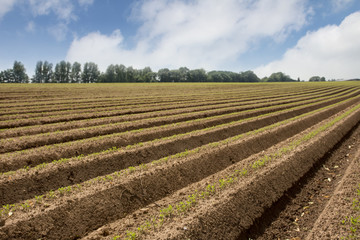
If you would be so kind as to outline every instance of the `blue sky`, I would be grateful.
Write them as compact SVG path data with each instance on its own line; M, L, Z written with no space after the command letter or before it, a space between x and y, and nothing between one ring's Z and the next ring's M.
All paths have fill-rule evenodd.
M327 79L360 78L360 0L196 0L147 0L141 1L119 0L0 0L0 71L11 67L15 60L23 62L29 75L33 75L36 62L47 60L55 64L63 60L83 63L92 61L99 65L100 70L105 71L109 64L122 64L139 68L149 66L155 71L161 68L175 69L184 66L191 69L200 68L207 70L228 70L237 72L252 70L260 77L269 76L271 73L281 71L293 77L306 80L315 75L325 76Z

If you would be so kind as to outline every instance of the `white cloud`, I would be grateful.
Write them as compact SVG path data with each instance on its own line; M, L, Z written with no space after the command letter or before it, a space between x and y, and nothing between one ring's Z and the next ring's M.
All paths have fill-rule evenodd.
M109 65L113 63L117 63L118 61L110 62L115 59L109 59L109 56L113 57L114 56L125 55L125 52L122 52L118 47L123 40L120 30L116 30L109 36L102 35L98 32L91 33L84 37L80 39L75 39L72 43L71 47L67 55L66 59L73 62L76 61L84 63L84 62L93 61L99 63L99 67L105 69ZM85 53L81 55L77 55L78 52Z
M11 11L16 1L17 0L0 0L0 21L4 15L10 11Z
M347 8L353 4L355 0L331 0L331 4L334 12L337 12Z
M312 76L319 75L324 76L328 79L347 79L360 77L360 40L360 12L356 12L346 17L340 25L329 25L313 32L309 32L298 41L297 45L285 53L281 60L272 62L255 70L260 77L267 76L274 72L282 71L294 78L301 77L299 78L307 80Z
M225 68L229 66L235 66L238 56L256 43L259 38L271 38L277 41L282 41L293 31L299 30L306 22L308 11L303 0L258 0L254 1L242 0L228 0L224 1L212 0L185 1L156 0L140 2L136 5L131 19L139 20L141 25L135 38L135 47L131 49L125 48L124 40L120 33L116 32L109 36L98 33L91 33L81 38L74 39L68 51L67 60L72 61L93 61L104 67L112 63L121 63L138 67L150 66L155 69L164 67L177 68L181 66L187 66L191 68L203 67L207 69L214 69Z
M69 30L67 25L72 21L76 21L77 17L73 10L75 10L74 1L70 0L29 0L28 3L31 11L35 17L37 16L54 14L58 18L58 23L50 27L47 31L58 41L63 41L66 37ZM93 4L93 0L78 0L80 7L85 8L92 4ZM32 29L31 21L27 27L28 31Z
M67 24L61 22L56 25L52 26L48 29L48 31L56 40L60 42L61 41L65 40L66 36L68 32L68 28Z
M80 6L85 6L92 5L94 1L95 0L78 0Z
M73 12L74 8L73 5L70 0L29 0L30 7L32 11L35 16L42 15L49 15L50 13L54 13L58 18L67 22L77 19Z
M28 23L25 29L27 32L35 32L35 23L32 21L28 22Z

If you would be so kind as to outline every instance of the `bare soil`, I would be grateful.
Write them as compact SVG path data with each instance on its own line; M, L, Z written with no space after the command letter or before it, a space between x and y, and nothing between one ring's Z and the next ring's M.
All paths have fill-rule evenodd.
M307 98L293 99L286 101L280 101L278 100L269 105L269 103L263 104L253 104L247 105L244 103L236 103L236 106L228 107L228 103L224 109L221 104L215 111L206 109L206 113L202 108L192 110L195 113L175 114L168 116L150 118L146 118L142 114L134 116L132 118L122 116L114 119L113 123L107 123L103 125L95 127L87 127L90 125L87 121L78 129L63 131L57 131L53 133L48 132L47 134L30 135L7 139L7 142L3 141L4 143L0 148L0 153L3 153L22 150L30 148L76 140L97 136L110 134L137 129L151 127L168 124L197 119L204 117L215 116L224 113L233 113L251 109L254 109L274 106L274 109L262 110L258 113L266 113L272 111L279 110L315 101L317 100L312 100L314 97ZM229 121L234 121L242 118L232 117L234 118L229 118ZM342 98L328 102L329 104L340 100ZM296 102L292 105L285 105L285 104ZM222 118L221 122L226 122L226 120ZM212 104L208 103L206 108ZM307 99L312 99L308 101L304 101ZM205 121L203 125L207 125ZM280 105L279 108L275 106ZM253 116L257 114L256 111ZM317 99L318 102L321 99ZM356 93L351 94L355 95Z
M271 116L243 123L233 126L215 129L201 133L185 136L156 143L151 143L146 146L128 151L124 150L117 152L108 154L102 157L97 155L87 158L74 161L67 164L54 164L42 170L31 171L30 173L24 172L20 172L9 179L7 176L0 178L0 191L3 197L0 200L1 204L13 203L36 195L40 195L49 190L64 186L78 183L98 176L108 174L132 166L143 164L173 154L198 147L205 144L222 140L249 131L256 129L296 116L306 109L288 112L275 116ZM249 153L253 154L289 137L338 112L358 101L355 99L319 112L290 123L271 130L272 134L278 137L273 137L273 142L267 137L270 133L260 134L257 135L257 140L251 141L243 147L255 149ZM262 147L259 148L253 147L254 141Z
M17 170L0 176L0 221L0 239L109 239L118 235L124 237L127 231L133 231L147 220L156 216L166 207L187 200L189 195L214 183L219 187L219 180L234 176L235 170L248 169L248 173L225 187L220 187L207 198L201 198L184 213L171 215L160 225L156 225L135 239L279 239L303 240L320 239L339 239L349 229L338 223L351 213L351 198L360 179L359 156L360 117L359 84L355 82L340 83L218 84L143 84L51 85L8 85L0 89L0 116L16 116L16 110L26 117L12 123L13 130L1 129L0 134L20 133L19 138L3 138L4 147L17 143L20 151L0 154L0 173L10 169ZM340 121L289 151L289 145L326 125L350 109L357 109ZM55 106L61 106L64 102L63 110L78 103L78 115L56 116ZM23 166L34 166L39 163L47 163L67 156L73 157L65 162L40 165L36 168L18 169ZM270 155L274 156L263 166L254 168L253 162ZM27 118L39 113L36 108L46 110L49 117ZM109 124L130 119L128 126L119 123L119 129ZM125 133L127 127L135 131L124 134L123 138L111 133ZM101 104L120 111L102 111ZM32 133L24 128L18 128L23 124L30 124L29 129L35 127ZM47 133L49 137L37 138L36 131ZM105 125L96 133L90 126L100 126L102 121ZM64 127L64 132L56 135L57 127ZM114 146L121 147L112 151L100 152ZM76 129L85 125L88 119L90 128ZM219 112L235 114L222 117ZM94 113L79 113L90 110L92 105ZM119 106L113 105L117 101L124 101ZM1 110L13 106L11 111ZM135 108L138 103L148 103ZM332 104L330 108L318 109ZM91 138L95 133L101 136ZM207 116L217 116L211 120ZM70 121L68 126L62 121ZM177 123L163 126L167 123ZM311 103L315 105L301 105Z
M347 196L355 193L356 184L360 183L359 178L360 174L354 177L360 170L358 163L359 159L360 143L360 121L347 135L318 161L307 174L303 177L290 189L270 208L256 222L247 233L247 238L263 240L272 239L340 239L341 235L341 221L345 219L344 211L351 209L351 200ZM348 180L345 179L346 175L351 175ZM350 189L350 194L344 192Z

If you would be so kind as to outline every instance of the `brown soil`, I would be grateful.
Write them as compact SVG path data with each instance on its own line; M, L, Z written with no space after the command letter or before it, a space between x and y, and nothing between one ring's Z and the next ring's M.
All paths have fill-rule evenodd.
M19 127L10 129L0 132L0 138L5 138L36 134L41 133L46 133L56 131L60 131L72 129L92 126L96 126L104 124L116 123L126 121L132 121L138 119L143 114L133 114L129 116L120 116L101 118L90 119L76 121L62 122L38 126L26 127ZM332 91L317 92L313 96L317 98L324 97L340 93L346 89L335 91L337 89L332 89ZM213 105L231 102L228 95L226 101L222 100L220 102L216 101L217 102L202 99L201 101L205 101L208 105L211 104ZM288 94L284 95L269 96L267 100L273 99L278 101L281 96L283 100L287 100L290 98L285 98ZM307 93L301 96L298 101L303 101L309 98L304 99L305 95L312 94L315 93ZM252 104L264 98L252 98L251 100ZM235 96L233 101L238 101L239 96ZM211 111L208 111L206 116L210 116L212 115ZM233 111L241 111L234 107ZM298 93L294 96L301 94L302 93ZM246 100L242 100L242 102L246 102ZM195 118L187 118L190 120ZM295 98L292 95L291 98ZM125 103L121 105L127 105ZM197 116L201 118L201 115ZM143 119L147 119L144 116ZM171 115L174 116L174 113ZM191 101L192 103L195 101ZM218 109L215 110L219 111Z
M137 120L136 122L129 118L129 122L123 123L120 121L124 119L117 119L116 124L108 124L100 126L87 128L87 123L81 129L67 130L67 131L35 135L23 136L16 138L6 139L0 148L0 153L3 153L28 149L45 145L49 145L93 137L144 128L146 128L185 121L199 119L202 117L208 117L215 114L221 114L221 110L217 110L213 111L209 111L182 115L161 117L161 118ZM202 127L207 127L225 123L232 121L236 121L244 118L254 116L271 112L314 102L317 102L328 99L310 97L310 100L305 100L309 98L292 99L287 101L276 101L271 104L272 109L263 109L256 111L257 108L269 107L268 104L259 104L249 105L240 108L238 107L231 107L230 111L236 112L246 110L253 109L256 110L252 113L239 114L239 116L232 116L210 121L211 125L205 118L204 122L196 123L192 124L190 130L191 131ZM330 98L327 102L318 104L308 108L310 111L318 107L320 107L343 100L352 96L357 96L358 93L351 93L346 95L346 97L338 97L335 99ZM186 128L182 131L179 128L180 132L188 131ZM227 110L224 109L223 112Z
M303 177L290 189L285 193L283 197L264 213L248 231L247 238L263 240L269 239L306 239L340 239L341 221L344 220L346 215L339 213L351 209L351 207L344 208L344 206L349 206L350 201L342 191L349 188L352 195L356 186L356 179L360 180L359 177L354 177L360 168L355 165L359 158L360 133L360 122L355 128L350 132L333 148ZM351 175L349 182L344 179L344 173ZM336 200L331 196L335 196Z
M198 147L208 143L222 140L249 131L256 129L296 116L303 112L294 110L296 111L286 112L275 117L271 116L220 129L216 128L213 130L198 134L181 137L177 139L160 142L155 144L151 143L147 146L128 151L121 151L117 153L108 154L103 157L99 156L92 156L83 160L77 160L72 163L61 165L56 164L48 169L27 173L22 172L17 176L11 176L11 180L6 177L1 179L0 184L0 188L3 198L0 198L0 203L4 204L16 202L36 195L40 195L47 191L60 187L78 183L98 176L108 174L128 167L145 163L173 154ZM260 134L257 136L261 145L259 151L276 143L301 131L349 106L358 100L354 99L353 101L346 102L335 107L321 111L304 118L271 131L275 135L281 134L277 140L271 141ZM248 148L254 143L250 142ZM265 136L269 135L266 132Z
M29 151L24 151L11 155L5 154L0 156L0 167L4 172L7 171L15 170L24 166L34 166L46 162L50 162L62 158L67 158L80 155L81 154L88 154L101 151L115 146L120 147L125 146L139 142L149 141L154 139L158 139L172 135L197 130L199 129L213 126L217 124L223 124L231 121L238 120L243 118L256 116L258 114L268 113L272 109L264 109L259 111L247 112L238 116L231 116L228 118L200 122L197 124L188 124L175 126L167 128L153 128L137 133L128 133L117 136L113 135L109 135L109 137L101 139L95 138L91 139L66 143L52 148L44 147L36 148ZM238 129L236 125L233 126L227 129L227 133L222 133L217 136L210 136L213 142L224 137L233 136L245 131L264 126L269 123L272 123L274 118L278 121L304 113L337 101L338 100L331 100L329 101L309 106L288 112L281 113L276 116L271 116L259 119L255 124L251 121L247 127L246 122L240 123L243 129ZM185 145L183 150L197 147L191 145L187 146ZM208 140L200 140L198 141L201 145L201 141L207 144ZM280 106L274 109L281 109L286 106ZM346 104L348 104L357 100L355 98Z
M75 236L82 236L88 231L94 229L112 221L123 217L128 214L168 195L175 191L185 187L189 184L200 180L204 183L208 180L201 180L205 177L215 173L252 154L268 147L269 139L288 139L290 133L294 128L283 131L277 131L275 135L270 131L264 136L264 141L259 141L254 135L252 144L241 145L248 142L240 141L214 150L211 154L204 152L195 157L180 159L175 162L170 162L162 166L151 168L146 171L131 175L119 183L109 181L104 185L91 185L92 189L82 192L63 197L58 204L52 203L50 208L42 208L32 212L20 214L6 220L2 229L4 237L9 236L35 239L45 237L49 239L69 239ZM254 202L249 201L248 197L243 198L241 192L235 193L240 190L236 187L229 189L232 194L227 193L236 204L238 211L244 211L243 206L250 206L253 211L247 224L261 213L262 204L270 204L276 197L270 199L261 195L264 188L270 192L275 191L275 196L283 192L283 187L289 187L294 180L306 170L328 146L322 142L329 137L327 141L331 145L336 143L346 132L346 127L352 126L359 116L360 111L358 111L327 135L323 134L317 144L309 144L313 150L303 148L299 157L293 162L285 161L285 166L268 168L274 172L265 173L261 171L252 178L255 182L247 187L250 195L255 194L260 197ZM216 221L211 223L211 219L216 220L232 217L238 221L241 214L237 214L236 217L229 214L234 204L222 199L221 203L228 203L219 208L218 202L211 213L205 216L215 216L215 218L204 217L201 222L194 223L193 227L189 227L189 235L197 239L207 239L215 233L217 237L222 236L227 239L227 231L234 235L234 231L229 231L229 227L234 224L213 226ZM282 173L285 169L295 174L285 174L285 179L292 181L284 181ZM270 178L275 184L266 185ZM273 188L278 182L282 183L277 187ZM235 149L247 150L240 152ZM322 149L316 153L315 149ZM204 222L208 224L198 226ZM200 226L204 230L198 231ZM198 221L192 219L191 223ZM226 230L221 228L227 226ZM175 223L183 224L179 221Z
M269 207L284 194L284 190L288 189L294 184L307 172L311 169L312 165L335 145L353 126L357 124L360 117L360 110L358 112L339 125L323 134L318 138L311 141L290 156L277 163L272 164L256 174L252 179L247 182L242 182L237 186L233 187L205 206L197 208L188 217L177 220L168 225L169 227L149 235L145 239L243 239L249 240L245 230L253 225L255 219L263 215L265 209ZM278 239L277 237L268 239Z
M257 216L262 215L266 206L270 206L275 200L283 195L285 189L289 188L294 183L325 153L335 145L357 121L360 116L360 110L356 114L329 130L288 156L255 173L251 178L241 181L224 192L215 196L189 211L188 215L174 218L169 220L159 229L142 236L141 239L238 239L245 239L246 229L252 225ZM150 217L158 214L159 210L177 202L182 201L196 190L203 188L207 185L233 173L235 169L240 169L259 157L254 155L247 159L243 160L220 172L178 191L170 196L140 209L115 222L108 224L89 234L85 239L108 239L119 234L124 236L126 231L134 229L147 221ZM266 152L272 152L284 145L292 139L287 139L285 142L271 148Z
M78 114L73 114L62 116L55 116L41 117L30 119L21 119L14 121L0 121L0 128L12 128L22 126L38 125L43 124L47 124L68 121L88 119L125 115L141 113L150 112L162 111L162 114L170 115L174 113L168 110L183 110L183 112L191 112L195 109L191 109L189 105L175 107L173 106L155 107L151 107L147 108L143 106L139 108L125 110L121 110L121 108L117 110L109 111L105 111L102 108L102 112L96 111L90 113ZM206 106L206 104L203 104L204 107L203 110L208 110L212 109L219 108L219 106ZM244 98L244 104L236 103L239 105L245 105L247 104ZM233 103L228 105L229 106L237 105ZM347 89L339 90L340 92ZM251 98L247 99L251 101ZM155 116L161 116L160 114Z
M350 165L347 169L342 180L336 188L333 195L316 221L313 228L307 236L305 240L318 239L329 239L354 238L352 239L360 238L359 231L359 225L357 222L357 230L355 234L350 230L349 217L359 217L359 210L353 210L353 199L359 199L359 193L358 193L360 185L360 150L359 148L356 154L350 156L351 161ZM360 144L358 140L356 144ZM343 223L344 219L347 222Z
M162 208L186 199L189 194L234 173L235 169L241 169L250 165L264 155L277 152L285 146L338 116L359 103L356 83L322 84L296 84L298 94L303 97L312 97L311 92L329 94L336 89L346 100L350 95L345 96L347 90L355 97L349 101L307 115L281 125L251 134L246 132L316 109L320 106L295 109L221 127L216 125L231 120L222 118L192 127L200 129L208 125L218 127L204 131L199 131L177 137L155 141L150 141L155 138L190 131L192 124L180 123L178 128L151 131L146 130L137 132L125 139L115 139L111 146L130 139L135 143L146 141L133 148L124 148L117 151L92 155L60 164L49 164L44 167L18 171L0 177L0 204L19 202L8 212L4 212L7 207L0 208L0 239L107 239L134 229ZM199 199L200 203L181 216L176 215L166 220L163 226L142 236L146 239L237 239L260 238L259 232L267 233L263 223L286 223L279 218L283 209L277 210L276 205L292 206L291 201L283 203L282 198L288 198L292 191L302 192L308 182L312 192L308 201L309 194L302 194L305 198L296 204L307 203L298 208L300 215L292 221L299 225L300 232L306 228L305 224L312 221L312 230L300 235L289 235L297 239L337 239L331 231L338 232L345 230L334 223L350 212L337 206L345 204L344 197L349 198L359 177L360 170L347 167L347 160L351 161L357 141L350 144L347 140L360 135L359 125L360 108L352 114L281 157L273 159L264 166L256 170L249 168L249 174L206 199ZM294 84L273 84L243 85L227 84L221 85L211 84L199 84L187 85L165 84L136 85L122 85L114 91L110 85L97 85L99 89L83 85L70 88L65 86L29 85L26 89L11 85L0 90L5 96L1 100L15 106L28 106L25 98L30 91L29 100L45 106L53 100L61 104L62 100L70 102L74 99L96 103L96 99L108 100L126 98L134 102L147 100L151 95L155 99L179 98L179 104L184 103L184 109L176 109L178 101L174 101L174 112L183 110L191 113L194 109L185 107L189 99L214 99L239 94L239 102L249 92L256 97L264 93L264 103L275 108L276 95L272 95L276 86L278 95L288 89L293 91L283 98L296 103ZM342 162L327 160L329 151L334 152L343 144L348 144L348 152L344 149ZM78 148L74 155L79 155L87 148L98 152L96 139L92 142L85 140L83 148ZM38 161L46 155L45 146L23 151L31 153L40 157L29 161ZM188 155L177 154L175 158L167 156L200 147ZM151 112L145 107L140 115L165 114L161 112ZM136 164L140 166L118 173L113 172ZM140 165L162 157L167 158L152 164ZM60 151L51 159L58 159L64 154ZM213 108L215 116L217 107L221 111L222 102ZM244 101L244 107L258 108ZM290 207L287 216L294 213L295 207ZM76 88L89 90L76 94ZM333 191L322 191L333 184ZM242 138L230 138L243 132ZM256 109L250 116L260 116ZM345 135L352 130L359 135ZM315 172L322 172L317 181ZM53 192L49 190L69 186ZM311 217L311 212L317 212L316 217ZM33 195L45 194L40 198ZM274 232L269 224L270 234ZM129 113L129 118L137 115ZM268 217L277 215L276 219ZM87 100L86 96L94 96ZM158 91L163 88L166 92Z
M3 130L5 131L0 132L0 138L17 137L15 136L31 135L39 133L44 133L56 131L60 131L65 130L92 126L96 126L104 124L124 122L125 121L132 121L140 119L145 119L150 118L154 116L158 117L161 115L154 115L154 113L147 113L146 112L147 116L141 116L145 114L134 114L127 116L128 115L120 116L116 116L100 118L96 118L83 120L63 122L56 123L43 125L37 125L30 127L28 126L24 127L20 127L9 129ZM182 112L178 110L171 112L171 116L178 115L182 114ZM219 102L219 104L227 103L231 102L227 97L227 100ZM207 101L207 105L212 104L214 105L214 101ZM211 114L211 109L208 113ZM237 111L236 107L234 111ZM169 117L167 114L165 117ZM237 99L233 101L238 101ZM184 114L189 114L188 112Z
M242 93L247 95L252 94L257 97L261 91L265 96L275 92L280 93L289 93L289 96L297 93L331 91L338 89L344 88L344 86L304 86L304 88L298 88L295 90L291 87L278 86L276 89L273 85L271 88L265 86L261 87L257 86L258 87L251 86L247 87L241 86L241 90L238 85L230 90L224 90L224 86L222 86L222 91L219 93L217 88L213 89L205 89L202 87L198 88L190 87L191 91L189 94L189 89L186 89L186 95L182 94L177 85L172 89L164 84L164 87L155 86L151 91L146 90L146 94L141 95L140 89L135 90L135 94L129 94L129 88L126 86L125 94L118 88L114 90L112 87L110 91L104 91L104 89L96 89L91 98L89 98L89 88L83 91L86 88L78 88L73 86L67 91L61 94L56 94L51 90L51 86L44 92L32 92L28 89L24 90L23 94L12 94L16 93L11 91L6 92L2 92L1 96L7 96L1 99L8 99L5 104L0 102L0 109L6 112L13 108L22 109L20 108L27 109L46 107L50 107L54 105L69 105L73 104L77 105L84 104L92 104L100 102L108 102L114 100L121 102L128 102L143 101L147 102L149 99L147 96L151 95L153 99L159 102L169 99L176 99L180 101L192 99L203 99L211 96L211 99L219 98L223 98L224 95L238 95ZM36 101L29 103L29 99L33 98L36 97ZM9 95L14 95L12 97L15 101L9 100ZM164 88L162 92L159 95L159 89ZM171 92L175 90L175 94Z
M118 98L75 101L71 101L70 103L62 101L60 102L46 102L46 105L40 106L34 106L33 104L27 107L23 107L5 106L9 109L4 109L0 114L0 116L5 115L18 114L31 113L54 112L69 110L76 110L96 108L102 108L114 106L119 106L120 101L122 106L136 105L163 104L176 103L174 104L190 102L194 103L197 102L213 102L224 103L232 101L237 101L239 98L239 92L233 93L226 93L226 97L220 95L217 97L213 95L211 97L205 95L188 97L181 96L175 97L160 97L149 99L148 98L142 99L130 99ZM343 91L348 88L321 88L314 90L298 91L281 93L280 91L271 91L276 94L273 96L262 97L256 96L252 100L270 99L274 97L287 96L291 97L309 94L320 94L328 92L333 92L337 90ZM244 100L250 95L247 93ZM0 105L0 109L4 106ZM264 94L268 95L266 91ZM61 105L59 106L53 106L55 105Z
M30 118L51 117L76 114L84 114L115 111L118 110L135 109L154 108L164 107L167 110L180 108L187 107L211 105L224 104L230 103L239 102L239 98L231 99L235 97L228 96L230 98L223 100L195 99L191 101L185 100L180 101L178 100L159 102L155 102L151 101L147 102L138 102L134 104L128 103L124 103L119 106L119 103L107 104L103 104L92 106L73 108L65 108L62 110L58 109L58 111L52 111L48 109L42 109L34 112L26 113L17 113L14 109L14 114L8 114L0 116L0 121L3 121L17 119L26 119ZM168 108L170 106L173 108Z

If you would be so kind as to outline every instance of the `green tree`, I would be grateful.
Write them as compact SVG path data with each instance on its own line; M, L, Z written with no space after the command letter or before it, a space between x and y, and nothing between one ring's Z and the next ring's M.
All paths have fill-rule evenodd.
M27 74L26 75L26 70L24 66L21 62L15 61L13 67L13 72L14 82L19 83L27 83L29 82L29 78Z
M14 73L13 69L9 69L2 71L0 74L0 82L3 83L15 83L15 80Z
M226 72L222 71L210 71L208 74L209 81L212 82L229 82L231 78L230 78Z
M178 71L179 71L180 79L179 81L182 82L186 82L188 81L188 77L189 69L185 67L180 67Z
M269 78L266 80L269 82L291 82L296 81L292 79L287 75L281 72L279 72L271 74Z
M131 66L130 66L126 68L126 82L135 82L135 71L133 67Z
M190 70L188 74L188 78L189 82L207 82L208 80L207 75L204 69L193 69L195 70Z
M42 61L38 61L35 68L35 75L33 77L32 82L37 83L42 83L44 82L43 77L43 63Z
M240 75L240 81L243 82L259 82L260 80L256 74L252 71L244 71L246 72L241 72Z
M46 61L45 62L39 61L38 61L36 65L35 71L35 75L33 77L32 82L37 83L50 83L52 78L53 78L53 72L52 67L54 66L50 63Z
M60 63L56 64L55 69L54 76L54 82L61 83L69 83L70 81L71 68L71 64L69 62L61 61Z
M5 81L4 71L1 71L0 74L0 83L4 83Z
M159 78L160 82L171 82L170 71L168 68L162 68L164 69L159 69L157 74Z
M82 74L82 81L85 83L93 83L98 81L100 74L100 70L99 72L98 67L95 63L91 62L88 62L84 64L84 66Z
M155 79L155 75L151 69L150 67L144 67L146 68L142 69L142 82L153 82Z
M70 80L71 83L81 83L81 64L77 62L74 62L71 69Z
M180 72L179 70L175 69L174 70L170 70L169 75L171 83L172 82L180 82L181 77Z
M43 65L43 78L45 83L50 83L53 75L53 64L46 61L45 61Z
M116 81L117 82L126 82L126 67L124 65L120 64L121 65L115 65Z
M112 64L108 66L105 72L102 77L101 82L108 82L106 83L116 82L116 69L115 65Z
M309 82L318 82L322 79L318 76L312 76L309 80Z

